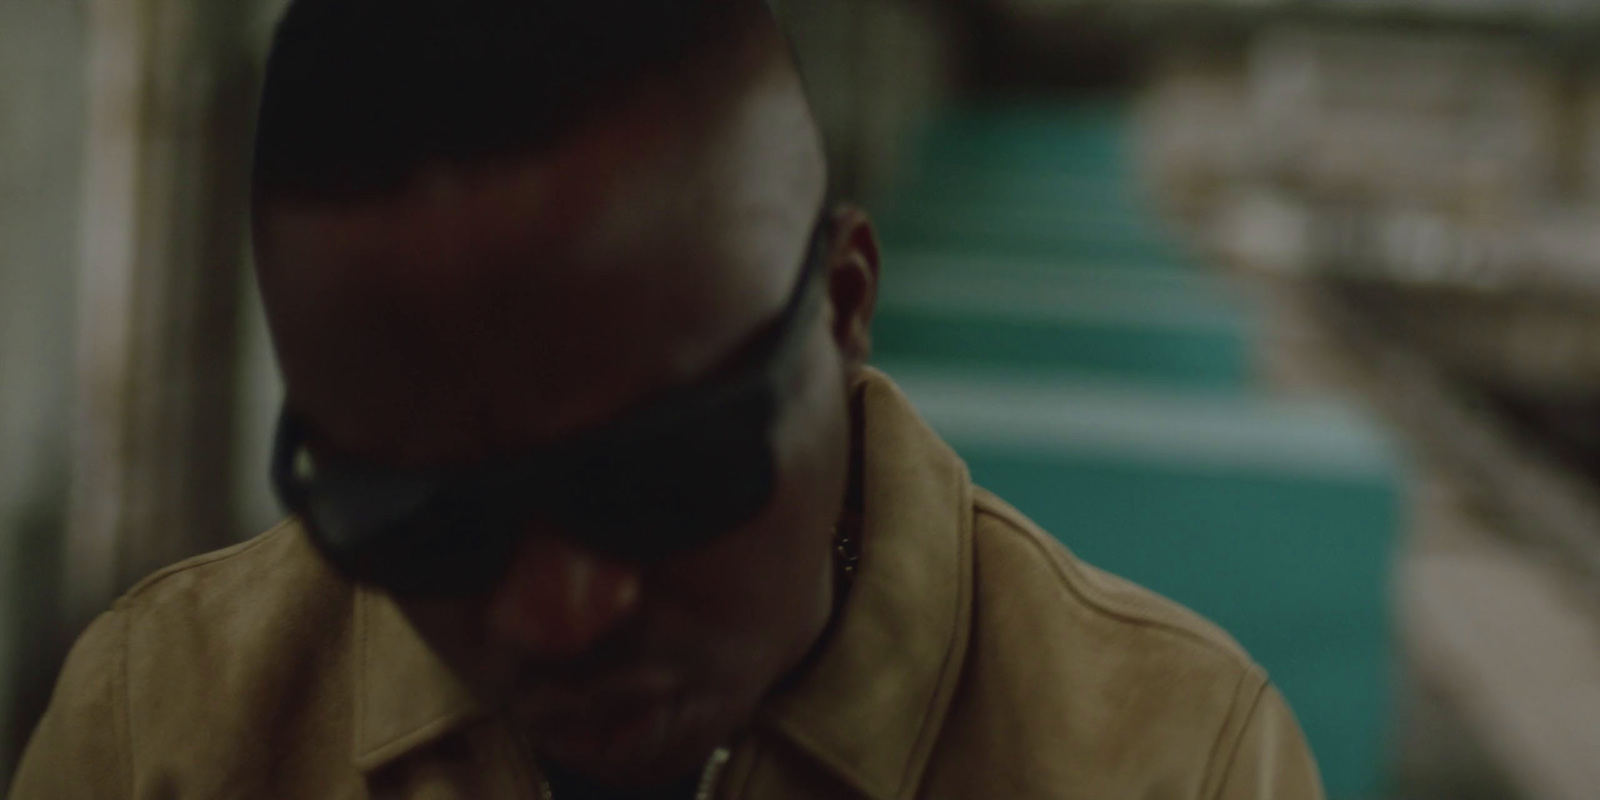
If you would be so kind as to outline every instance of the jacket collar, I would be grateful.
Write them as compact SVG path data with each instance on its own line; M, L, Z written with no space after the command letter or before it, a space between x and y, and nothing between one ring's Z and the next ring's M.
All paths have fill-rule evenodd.
M355 597L356 675L353 730L355 763L364 772L371 772L465 727L482 713L466 688L423 642L394 603L385 594L362 587Z
M971 486L964 463L922 422L898 388L883 373L864 369L854 384L864 415L863 524L861 561L843 618L819 659L793 686L767 703L765 722L865 796L886 800L908 796L914 791L949 706L966 651L971 605ZM356 598L356 687L354 749L358 769L373 771L461 729L484 715L465 688L420 639L391 600L379 593L361 589Z
M855 583L835 636L820 658L792 690L770 702L767 715L776 729L867 797L885 800L913 795L949 707L966 651L971 608L972 490L965 464L924 424L898 388L884 374L867 369L854 387L862 403L864 447L862 552Z

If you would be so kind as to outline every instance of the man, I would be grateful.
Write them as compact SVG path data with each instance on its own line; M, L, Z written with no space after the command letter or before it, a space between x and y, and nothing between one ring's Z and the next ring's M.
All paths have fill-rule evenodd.
M738 798L1314 798L1317 774L1285 702L1226 635L1171 604L1083 565L1002 502L971 486L961 461L923 425L887 377L866 368L880 256L865 213L825 203L826 165L796 71L772 16L759 0L405 0L302 0L292 6L276 38L260 122L254 215L259 277L288 389L273 476L296 519L245 545L167 569L122 598L77 644L18 776L12 798Z

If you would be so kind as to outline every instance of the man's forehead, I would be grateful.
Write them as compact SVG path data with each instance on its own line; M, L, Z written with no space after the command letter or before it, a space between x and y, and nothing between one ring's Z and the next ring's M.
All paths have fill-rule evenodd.
M413 313L473 313L512 300L554 322L575 309L641 319L672 308L694 318L705 292L727 291L757 303L789 281L787 257L808 230L817 206L768 175L755 146L735 144L731 136L694 154L679 135L648 126L614 125L542 154L465 167L431 167L395 196L351 203L279 204L260 214L264 281L291 298L315 296L325 312L360 312L365 306L399 306Z
M355 200L266 203L257 216L262 245L269 255L281 249L305 249L348 263L361 252L397 248L414 252L418 244L467 250L498 246L513 238L555 249L592 231L616 226L605 217L648 221L662 216L628 211L628 207L650 199L653 184L670 179L669 172L686 172L690 167L667 139L667 132L635 116L586 129L583 135L537 154L502 158L469 165L435 164L418 171L399 193Z
M796 74L786 62L767 57L735 86L712 90L681 77L641 81L625 100L606 107L560 140L534 154L500 158L467 165L441 164L421 169L401 192L388 196L345 202L270 201L257 208L258 245L269 260L280 249L310 250L293 256L330 256L345 264L361 263L361 253L396 248L409 252L478 251L505 246L578 256L573 261L605 262L608 250L644 241L655 247L679 231L711 226L718 235L735 237L764 226L807 226L825 185L826 172L809 109Z
M597 421L646 391L704 371L780 305L803 253L821 187L811 197L792 166L775 169L758 156L766 122L756 113L706 145L726 158L696 162L669 130L620 126L546 154L472 168L432 170L397 197L339 206L281 206L262 213L264 281L290 389L314 417L341 416L353 439L370 440L425 424L442 435L471 417L484 438L533 439ZM370 413L386 400L410 420Z

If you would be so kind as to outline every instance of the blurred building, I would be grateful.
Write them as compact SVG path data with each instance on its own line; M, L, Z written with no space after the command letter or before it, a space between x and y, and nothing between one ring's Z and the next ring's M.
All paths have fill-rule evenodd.
M1402 776L1409 791L1439 796L1593 797L1600 793L1600 771L1591 755L1600 735L1600 645L1593 637L1595 588L1600 588L1600 345L1600 120L1593 43L1600 32L1600 8L1588 3L1339 3L1185 4L1182 24L1209 23L1199 35L1167 19L1157 25L1172 43L1156 67L1146 105L1145 155L1160 195L1214 260L1266 287L1279 319L1274 360L1286 385L1354 387L1392 420L1420 461L1414 523L1396 578L1397 615L1411 689Z
M0 85L0 777L30 717L26 687L49 681L54 648L40 643L49 637L59 561L57 555L69 467L68 442L74 379L70 321L72 314L83 130L83 78L81 8L69 1L0 5L0 76L40 76L25 82L6 77ZM32 579L42 572L51 580Z

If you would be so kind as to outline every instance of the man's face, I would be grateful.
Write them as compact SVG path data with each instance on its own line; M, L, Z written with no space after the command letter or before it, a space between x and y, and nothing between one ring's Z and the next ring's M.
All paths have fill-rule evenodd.
M459 464L516 452L602 424L653 393L707 375L734 354L781 308L799 273L822 191L821 165L792 76L776 73L742 92L712 119L686 124L659 102L633 102L545 154L482 167L433 169L397 196L348 203L282 204L262 211L257 227L263 284L293 406L309 420L322 446L373 461L410 465ZM538 754L575 771L627 785L678 777L749 720L761 698L805 657L827 624L833 599L832 541L846 486L850 432L846 377L852 357L837 303L831 290L828 311L803 320L803 357L785 384L775 434L778 480L766 509L701 550L645 566L608 561L535 514L503 579L474 596L445 600L397 599L416 629L491 709L506 711L529 732Z

